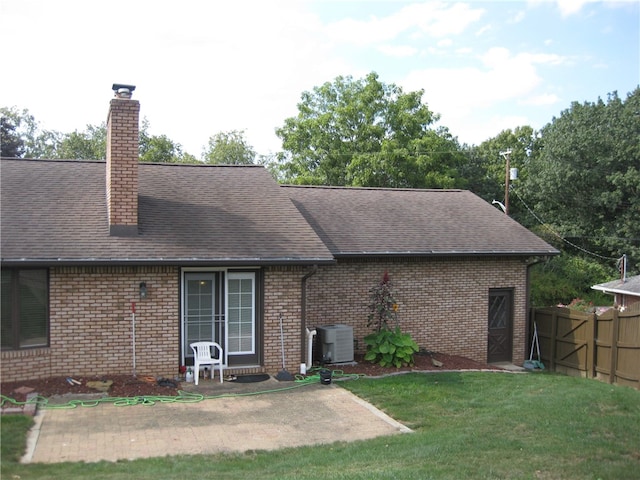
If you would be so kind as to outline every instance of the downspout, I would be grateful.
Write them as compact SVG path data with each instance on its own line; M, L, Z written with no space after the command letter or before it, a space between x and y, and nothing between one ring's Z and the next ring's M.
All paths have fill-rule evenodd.
M318 271L318 266L313 264L312 270L304 275L301 281L301 355L300 362L305 364L305 351L307 334L306 331L306 294L307 280ZM311 367L311 365L307 365L307 368Z

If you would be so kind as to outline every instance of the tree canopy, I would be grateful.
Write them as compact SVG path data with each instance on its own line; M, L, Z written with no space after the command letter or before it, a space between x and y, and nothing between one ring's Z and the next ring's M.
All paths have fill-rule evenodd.
M634 260L633 270L640 268L640 142L640 87L622 100L615 92L609 95L607 101L575 103L542 129L536 142L537 154L532 156L528 166L527 180L521 187L521 194L532 210L562 236L582 248L613 258L626 254Z
M464 159L456 141L445 128L436 130L428 128L440 117L430 111L422 101L423 91L405 93L401 87L380 82L376 73L372 72L360 80L339 76L332 83L328 82L310 92L303 92L296 117L287 118L283 126L275 131L284 143L281 164L282 177L293 183L310 184L397 187L453 187L465 183L457 172Z
M144 117L139 133L139 150L141 162L156 163L196 163L198 159L187 153L183 153L181 145L173 141L165 135L153 135L149 134L149 121Z
M59 136L59 142L55 149L55 157L63 159L104 159L106 156L106 125L104 122L101 126L87 125L84 132L75 131L71 133Z
M205 163L216 164L254 164L256 157L256 153L244 137L244 131L233 130L226 132L220 132L210 137L207 148L203 154L203 159Z
M16 129L17 128L10 118L3 115L0 119L0 155L7 157L21 157L25 152L24 142L21 137L17 134Z
M18 136L22 144L22 152L19 158L60 158L56 156L56 148L60 140L61 133L54 131L50 131L41 129L39 123L31 113L26 109L19 110L17 107L1 107L0 112L5 122L11 125L13 134Z

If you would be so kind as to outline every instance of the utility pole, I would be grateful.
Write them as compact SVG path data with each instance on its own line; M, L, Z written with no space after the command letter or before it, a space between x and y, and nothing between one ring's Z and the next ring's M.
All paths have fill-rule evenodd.
M505 195L504 199L505 213L507 216L509 213L509 198L510 176L510 156L512 151L509 147L506 151L500 152L500 155L504 156L506 163L505 186Z

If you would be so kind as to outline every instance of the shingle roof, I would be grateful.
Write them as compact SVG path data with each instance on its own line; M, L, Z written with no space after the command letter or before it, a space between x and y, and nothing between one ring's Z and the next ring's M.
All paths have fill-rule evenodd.
M558 254L557 250L500 211L469 191L459 190L429 190L282 186L294 203L336 257L362 256L427 255L548 255Z
M599 290L608 293L616 293L640 297L640 274L635 276L627 277L624 282L620 279L618 279L608 282L592 286L591 289Z
M1 254L3 263L102 263L243 264L325 263L334 261L330 252L266 170L256 166L232 166L139 164L139 235L133 238L109 236L105 187L105 161L85 161L1 159Z

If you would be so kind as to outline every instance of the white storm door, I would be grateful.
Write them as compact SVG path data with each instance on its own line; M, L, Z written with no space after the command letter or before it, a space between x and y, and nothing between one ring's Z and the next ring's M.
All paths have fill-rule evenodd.
M221 272L184 272L184 288L182 334L183 341L182 350L183 359L193 356L193 352L189 345L194 342L201 341L214 341L219 343L224 347L224 336L223 295L220 290L221 284Z

